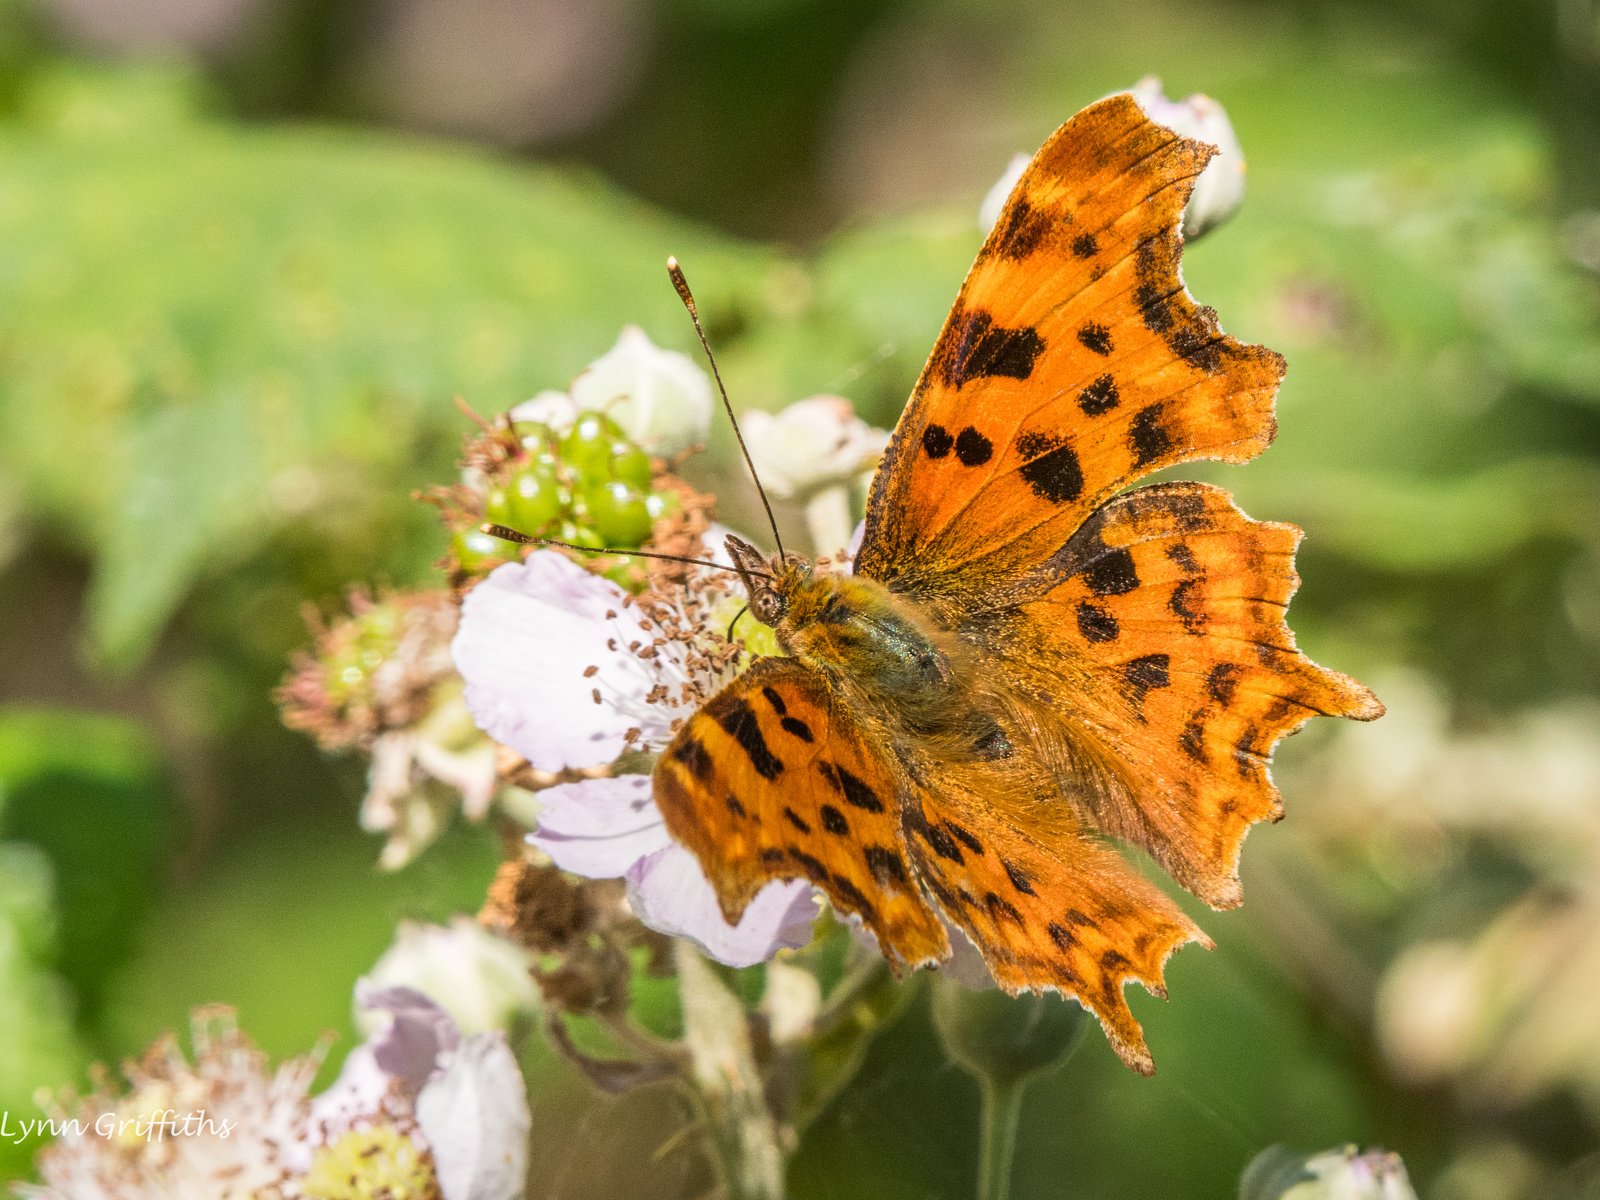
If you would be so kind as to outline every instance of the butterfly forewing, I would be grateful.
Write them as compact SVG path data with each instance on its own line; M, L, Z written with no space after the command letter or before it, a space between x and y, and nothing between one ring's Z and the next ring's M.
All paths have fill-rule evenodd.
M893 962L908 967L942 961L948 954L947 932L917 888L901 836L898 775L845 710L833 703L820 677L793 658L760 659L690 718L657 762L653 789L671 834L697 854L730 921L736 921L759 889L771 879L807 878L824 891L838 911L859 916Z
M1213 150L1150 121L1132 96L1118 95L1089 106L1056 132L1030 164L970 271L903 417L873 487L857 571L896 586L960 604L977 586L999 587L1025 579L1108 497L1153 470L1197 457L1244 461L1266 447L1273 435L1272 401L1284 368L1280 355L1221 334L1212 312L1190 299L1179 277L1180 224L1184 203Z

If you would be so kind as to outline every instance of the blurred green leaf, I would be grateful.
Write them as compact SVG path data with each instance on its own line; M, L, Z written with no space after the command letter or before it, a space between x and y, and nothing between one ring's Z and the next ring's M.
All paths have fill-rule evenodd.
M118 966L128 957L159 888L166 863L174 850L178 814L171 779L160 754L136 724L119 718L72 712L0 710L0 834L38 852L50 866L58 915L47 962L73 990L80 1026L93 1029Z
M255 553L290 521L335 505L408 503L392 489L395 472L425 452L445 479L461 418L449 402L457 393L491 414L547 386L563 386L632 320L666 344L687 345L691 334L662 266L673 252L702 280L708 320L740 305L775 258L662 217L589 179L504 164L463 149L390 142L369 133L234 128L200 119L190 76L145 72L44 74L35 84L25 119L0 127L0 151L8 165L0 201L0 470L16 476L31 520L65 527L97 559L89 619L96 648L116 665L135 663L197 580Z
M68 989L54 973L56 919L52 904L52 870L48 858L34 846L0 841L0 1043L6 1050L0 1057L0 1112L11 1113L14 1124L44 1115L34 1101L38 1088L64 1086L78 1075L86 1056L73 1027L74 1001ZM33 1140L19 1144L8 1138L0 1141L0 1177L21 1178L35 1148Z

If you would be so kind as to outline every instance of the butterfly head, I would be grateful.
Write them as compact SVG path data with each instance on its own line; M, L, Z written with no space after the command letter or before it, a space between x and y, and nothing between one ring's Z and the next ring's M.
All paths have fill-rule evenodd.
M755 546L730 533L725 540L726 548L747 589L751 614L764 624L775 628L788 614L791 600L797 589L811 573L809 566L779 554L767 559Z

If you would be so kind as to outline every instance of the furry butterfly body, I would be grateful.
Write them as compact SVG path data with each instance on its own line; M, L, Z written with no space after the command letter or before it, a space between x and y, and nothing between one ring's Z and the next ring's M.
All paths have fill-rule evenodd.
M1108 837L1145 849L1180 883L1216 908L1239 903L1239 845L1252 822L1282 815L1265 763L1274 742L1316 713L1371 719L1383 709L1363 686L1300 655L1284 621L1299 530L1246 518L1220 489L1184 482L1126 489L1154 469L1198 458L1247 459L1270 443L1281 357L1227 337L1185 291L1177 272L1183 202L1212 151L1149 121L1131 97L1118 95L1087 108L1055 134L1030 164L967 278L875 478L854 576L833 575L729 541L757 618L772 626L787 656L760 659L688 720L656 765L655 791L671 832L697 854L731 921L769 879L806 877L871 930L897 969L942 962L949 955L948 921L977 944L997 982L1010 991L1059 989L1095 1011L1124 1062L1147 1073L1153 1062L1122 992L1129 978L1160 994L1165 958L1185 941L1210 942L1174 902L1125 862Z

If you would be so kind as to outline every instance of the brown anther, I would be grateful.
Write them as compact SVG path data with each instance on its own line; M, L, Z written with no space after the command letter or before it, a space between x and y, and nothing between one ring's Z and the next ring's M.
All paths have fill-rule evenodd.
M584 670L582 675L586 678L592 678L598 673L599 669L597 665L589 665Z

